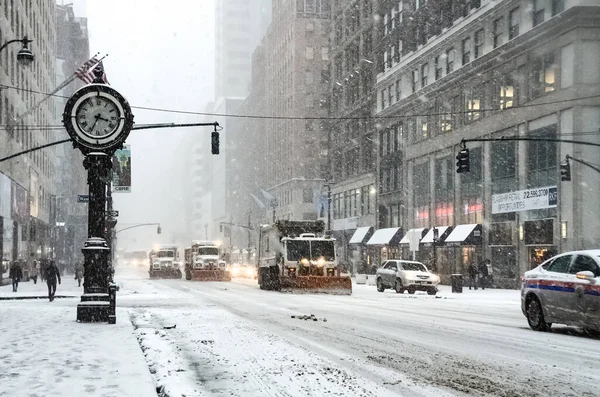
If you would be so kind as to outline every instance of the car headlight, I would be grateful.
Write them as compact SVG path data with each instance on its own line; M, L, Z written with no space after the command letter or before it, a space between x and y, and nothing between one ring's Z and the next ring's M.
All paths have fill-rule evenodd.
M238 268L234 268L230 271L232 271L232 274L237 276L239 274L239 270Z
M321 257L317 260L317 264L319 267L323 267L326 263L325 259Z
M252 276L254 274L254 270L252 268L248 268L247 270L246 268L246 273L248 276Z
M309 261L307 258L302 258L300 262L305 266L308 266L310 262Z

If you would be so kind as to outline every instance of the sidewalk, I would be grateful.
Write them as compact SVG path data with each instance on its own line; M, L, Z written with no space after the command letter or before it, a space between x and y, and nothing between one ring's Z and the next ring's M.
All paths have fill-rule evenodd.
M11 299L36 298L48 298L48 293L47 284L38 278L37 284L34 284L33 280L19 283L18 292L12 292L12 283L9 279L9 284L0 286L0 300ZM67 275L61 279L61 284L57 285L56 296L58 298L67 296L79 298L83 292L83 287L77 287L77 281L73 279L74 275Z
M0 397L49 397L56 396L149 397L157 395L155 386L136 338L126 309L117 309L117 325L76 323L76 306L83 289L77 288L76 281L71 279L58 286L57 294L77 296L73 298L59 299L53 302L41 299L0 301ZM20 284L18 293L12 293L12 286L0 287L0 296L15 295L46 296L46 284L38 282L36 286L32 282Z

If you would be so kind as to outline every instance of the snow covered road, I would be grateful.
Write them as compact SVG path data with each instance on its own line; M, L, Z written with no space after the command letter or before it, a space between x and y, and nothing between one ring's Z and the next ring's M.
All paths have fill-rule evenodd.
M530 331L520 309L518 291L487 290L468 291L459 296L442 292L440 297L376 292L374 287L356 285L352 296L285 294L260 290L254 280L235 280L230 283L204 283L181 280L144 280L130 274L119 278L125 292L120 298L119 305L128 307L140 341L147 352L158 349L162 352L152 359L154 371L167 396L191 395L356 396L439 396L447 395L540 396L598 396L600 376L600 341L586 337L573 328L557 327L550 334ZM178 382L168 381L174 372L180 377ZM301 319L297 317L311 315L317 318ZM160 341L152 341L159 332Z

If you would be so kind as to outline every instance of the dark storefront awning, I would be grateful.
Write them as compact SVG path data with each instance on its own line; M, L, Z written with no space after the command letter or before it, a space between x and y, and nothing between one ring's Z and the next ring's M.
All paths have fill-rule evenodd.
M366 242L373 234L373 228L371 227L359 227L361 228L357 228L350 240L348 244L362 244Z
M401 230L400 228L386 228L380 229L375 231L372 237L368 240L367 245L392 245L397 244Z
M482 245L482 229L480 224L469 224L465 225L457 225L445 240L446 243L451 243L463 245Z
M408 245L410 243L409 236L412 233L416 233L421 236L419 237L420 242L422 238L427 229L425 228L416 228L414 229L410 229L402 239L401 238L400 244L406 244Z
M421 241L422 244L433 244L434 230L435 229L437 230L438 234L438 238L435 244L439 243L443 243L450 234L452 230L452 228L448 226L443 226L439 227L431 228L425 236Z

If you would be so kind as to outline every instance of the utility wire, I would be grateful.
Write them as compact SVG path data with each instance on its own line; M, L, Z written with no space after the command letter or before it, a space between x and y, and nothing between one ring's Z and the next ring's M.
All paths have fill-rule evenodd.
M597 94L589 96L551 101L541 103L517 105L506 109L489 108L485 109L475 109L456 112L444 112L424 113L404 115L386 116L341 117L331 117L323 116L319 117L315 116L311 117L297 116L276 116L254 115L231 114L189 111L161 108L138 106L131 106L131 108L143 110L169 113L205 116L233 118L263 119L272 120L372 120L401 119L413 117L421 117L478 113L483 112L493 112L508 111L515 109L544 106L571 102L589 99L599 98L600 94ZM40 94L53 96L61 98L68 99L68 97L56 94L52 95L48 93L12 86L4 85L0 85L1 87Z

